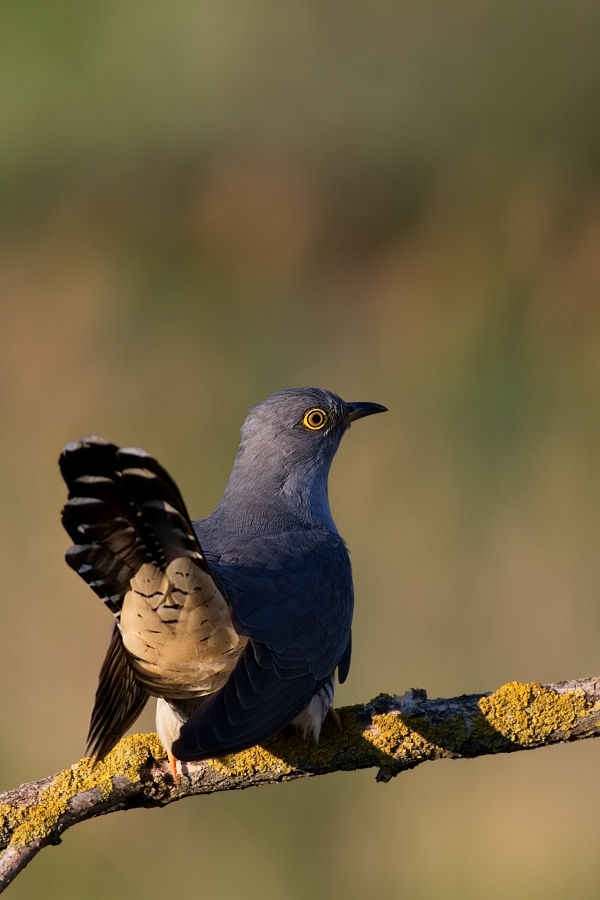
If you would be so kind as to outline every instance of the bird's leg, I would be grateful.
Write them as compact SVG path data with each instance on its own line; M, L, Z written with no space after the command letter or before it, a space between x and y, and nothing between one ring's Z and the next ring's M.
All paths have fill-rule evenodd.
M343 732L342 723L340 717L337 712L333 706L329 706L327 711L326 718L331 719L337 728L339 732Z
M179 784L180 770L180 762L171 752L167 750L167 755L169 763L171 773L175 782L175 784Z

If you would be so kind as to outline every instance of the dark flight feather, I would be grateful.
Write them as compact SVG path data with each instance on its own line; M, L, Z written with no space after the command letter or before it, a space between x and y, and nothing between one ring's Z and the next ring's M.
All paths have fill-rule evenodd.
M87 738L87 754L101 760L105 757L137 719L146 705L150 695L142 683L138 679L130 658L124 647L118 626L115 624L108 649L100 672L97 690Z

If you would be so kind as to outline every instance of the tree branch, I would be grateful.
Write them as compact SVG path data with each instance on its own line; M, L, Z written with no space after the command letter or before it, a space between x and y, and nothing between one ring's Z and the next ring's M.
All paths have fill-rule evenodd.
M377 781L384 781L425 761L446 758L456 759L523 750L600 735L600 677L548 685L509 683L493 693L429 700L424 690L411 690L402 697L382 695L367 704L339 709L343 729L339 732L331 721L325 723L319 745L300 739L291 727L260 747L215 760L183 764L178 784L172 779L162 746L156 735L133 735L122 740L104 761L95 765L87 758L60 773L0 795L0 893L45 845L60 843L62 832L82 820L128 808L163 806L188 796L249 787L328 773L377 767Z

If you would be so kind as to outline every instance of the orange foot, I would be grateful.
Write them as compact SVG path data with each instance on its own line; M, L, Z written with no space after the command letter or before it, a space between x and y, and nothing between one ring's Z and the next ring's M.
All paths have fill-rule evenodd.
M329 706L326 717L332 720L339 732L343 732L342 723L340 717L336 711L333 706Z
M175 784L179 784L180 770L180 761L175 757L167 750L167 754L171 773L175 782Z

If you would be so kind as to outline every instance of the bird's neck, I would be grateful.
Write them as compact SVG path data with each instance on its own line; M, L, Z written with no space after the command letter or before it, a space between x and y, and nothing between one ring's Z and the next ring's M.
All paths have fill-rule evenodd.
M218 516L222 523L234 528L252 528L265 531L285 531L319 527L338 533L330 512L328 496L328 477L329 465L317 460L309 464L281 466L281 459L275 467L265 458L259 466L256 460L238 454L228 485L219 506L213 515Z

